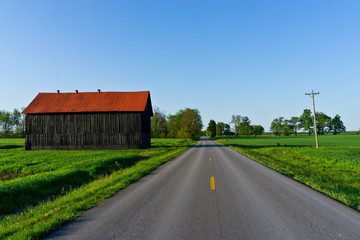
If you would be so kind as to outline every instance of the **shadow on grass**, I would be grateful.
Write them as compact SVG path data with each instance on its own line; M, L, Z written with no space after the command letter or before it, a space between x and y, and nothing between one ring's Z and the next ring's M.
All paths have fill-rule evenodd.
M0 149L9 149L18 148L22 148L25 146L21 145L0 145Z
M43 173L21 178L15 179L13 181L3 182L0 189L0 218L10 214L23 212L27 206L34 206L44 201L50 200L65 194L73 189L89 183L106 175L108 175L115 171L131 167L138 162L150 158L134 155L134 156L120 157L112 158L88 169L69 169Z
M177 146L171 145L172 146L168 145L170 146L158 145L152 144L150 148L147 149L155 149L162 148L167 149L174 148Z
M178 142L180 143L177 143L169 145L164 145L152 144L150 148L148 149L156 149L160 148L169 149L179 147L190 147L194 144L190 143Z

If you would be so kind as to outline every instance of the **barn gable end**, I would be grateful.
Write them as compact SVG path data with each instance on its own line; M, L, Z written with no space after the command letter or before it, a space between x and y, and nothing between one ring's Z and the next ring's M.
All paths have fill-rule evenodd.
M153 115L151 101L149 92L115 92L81 93L77 92L75 93L39 93L29 106L22 112L26 114L26 132L25 149L30 150L72 150L91 149L95 150L104 149L118 149L145 148L151 145L150 117Z

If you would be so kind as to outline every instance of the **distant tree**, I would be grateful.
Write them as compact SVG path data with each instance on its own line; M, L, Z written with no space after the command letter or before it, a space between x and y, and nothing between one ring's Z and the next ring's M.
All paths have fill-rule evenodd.
M210 120L209 124L207 128L207 137L208 135L211 139L212 138L216 136L216 122L214 120Z
M170 114L167 119L168 119L168 125L167 123L168 132L167 136L171 138L179 138L181 137L179 133L181 126L181 121L183 116L184 110L179 110L176 114L172 115Z
M264 128L262 126L258 125L253 125L253 133L255 136L259 135L263 135L264 133Z
M289 123L296 137L297 134L297 130L299 129L299 117L291 117L291 120L290 118Z
M160 136L164 136L172 138L191 138L193 139L201 135L202 135L202 123L200 114L198 110L194 109L187 108L183 110L179 110L176 114L173 115L169 114L166 119L166 115L156 108L154 115L155 119L152 120L152 132L154 132L154 135L158 134Z
M341 120L339 115L337 114L331 121L331 127L333 131L334 136L335 135L341 132L346 131L346 128Z
M282 131L282 127L284 119L283 117L279 117L279 118L274 119L271 124L270 129L270 130L274 135L279 136L280 136Z
M0 137L3 137L3 132L4 130L3 131L4 126L3 128L5 116L5 111L0 111Z
M181 120L180 137L194 139L199 136L201 135L201 130L203 125L199 111L196 109L194 109L187 108L183 111Z
M235 134L231 132L231 129L229 124L225 124L224 122L224 135L231 135Z
M216 134L220 136L221 135L231 135L231 129L230 125L222 122L218 122L216 125Z
M168 125L166 115L157 107L155 107L154 110L154 114L152 118L151 119L151 136L156 138L157 137L163 137L161 138L167 137L167 130L168 132L167 125Z
M241 135L245 135L248 136L253 134L254 129L252 125L240 125L240 133Z
M13 130L13 136L16 137L24 137L25 135L25 114L22 114L18 109L14 109L12 114Z
M281 127L281 135L288 136L291 134L292 130L292 128L289 120L284 120L284 121Z
M311 135L311 132L314 125L313 118L309 109L304 109L303 113L300 117L299 120L300 124L298 125L306 131L308 131L308 135Z
M14 124L13 122L13 118L11 112L4 111L0 111L0 137L11 137L13 133L12 129L13 129Z
M222 122L218 122L216 125L216 135L221 136L219 135L223 135L224 129L224 123Z
M246 125L250 125L251 123L250 119L246 116L242 117L241 118L241 124Z
M253 133L253 127L250 125L251 123L250 119L246 116L242 117L241 116L240 130L239 128L240 135L252 135Z
M278 118L274 119L271 124L270 131L272 131L274 135L280 136L281 135L289 136L291 133L292 129L289 123L289 120L284 120L283 116Z
M322 112L317 112L316 115L316 121L318 134L324 135L324 132L331 129L331 117L328 116Z
M241 122L241 116L239 115L232 115L232 118L231 123L235 124L234 125L235 132L235 136L238 136L239 132L239 130Z

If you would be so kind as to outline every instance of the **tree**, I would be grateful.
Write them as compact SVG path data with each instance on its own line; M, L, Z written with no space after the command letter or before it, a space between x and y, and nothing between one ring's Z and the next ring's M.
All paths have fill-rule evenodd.
M234 125L235 131L235 136L238 136L240 126L241 120L241 116L239 115L232 115L232 118L231 123L235 124Z
M1 111L0 112L0 136L3 137L11 137L13 132L12 131L13 125L14 125L12 116L11 112Z
M183 116L184 110L180 110L174 115L172 115L170 114L167 119L168 119L168 132L167 136L171 138L180 138L180 134L179 133L181 126L181 121Z
M230 125L222 122L218 122L216 125L216 134L219 135L231 135L231 132Z
M159 109L155 109L154 117L156 117L152 122L152 129L155 133L155 134L159 133L160 137L164 136L172 138L190 138L194 139L202 134L201 130L203 125L202 124L201 117L199 111L196 109L187 108L183 110L179 110L175 115L170 115L166 118L165 114L163 114Z
M210 120L207 130L207 137L208 135L211 139L212 138L216 136L216 122L214 120Z
M278 118L274 119L272 123L271 124L270 130L274 133L273 134L278 136L282 135L289 136L291 133L292 129L289 123L289 120L284 120L283 116Z
M196 109L185 108L187 109L183 110L181 121L181 127L179 132L179 136L185 138L195 139L197 137L201 135L201 130L203 125L199 111Z
M219 136L224 134L224 123L222 122L218 122L216 125L216 135L217 135Z
M263 135L264 131L264 128L262 126L258 125L253 125L253 133L255 136L259 135Z
M271 124L270 131L272 131L273 134L277 136L280 136L282 131L282 127L284 118L283 117L279 117L279 118L274 119Z
M250 124L251 122L249 118L245 116L241 118L240 129L240 135L252 135L253 133L253 128Z
M290 135L292 131L292 126L291 128L290 121L288 120L284 120L284 122L282 126L281 127L281 135L289 136Z
M297 131L299 127L299 117L291 117L291 120L290 118L289 123L296 137L297 134Z
M339 115L337 114L331 121L331 127L333 131L333 134L336 135L336 134L346 130L346 128L341 120Z
M300 116L299 120L300 124L298 125L306 131L308 131L308 135L311 135L312 128L314 124L312 114L311 116L311 111L308 109L304 109L303 114Z
M12 114L13 130L13 137L24 137L25 135L25 114L22 114L18 109L14 109Z
M25 115L21 113L18 109L14 109L13 112L1 111L0 112L0 137L24 137L25 135Z
M316 115L316 124L318 133L324 135L325 130L330 130L331 128L331 117L328 116L322 112L317 112Z
M167 137L167 130L168 132L167 125L168 124L167 122L166 115L157 107L155 107L154 110L154 114L152 118L151 119L151 136L156 138L157 137L163 137L161 138Z
M229 124L224 124L224 135L230 135L235 134L231 132L231 129Z

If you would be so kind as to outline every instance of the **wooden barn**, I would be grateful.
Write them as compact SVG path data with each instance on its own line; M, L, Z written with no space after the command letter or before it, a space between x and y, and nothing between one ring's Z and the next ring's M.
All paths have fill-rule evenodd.
M26 115L26 131L25 150L74 150L91 149L95 150L104 149L118 149L145 148L151 145L151 139L150 118L153 114L151 100L149 91L137 92L102 92L99 90L96 92L78 92L77 90L73 93L43 93L39 93L31 103L23 111Z

